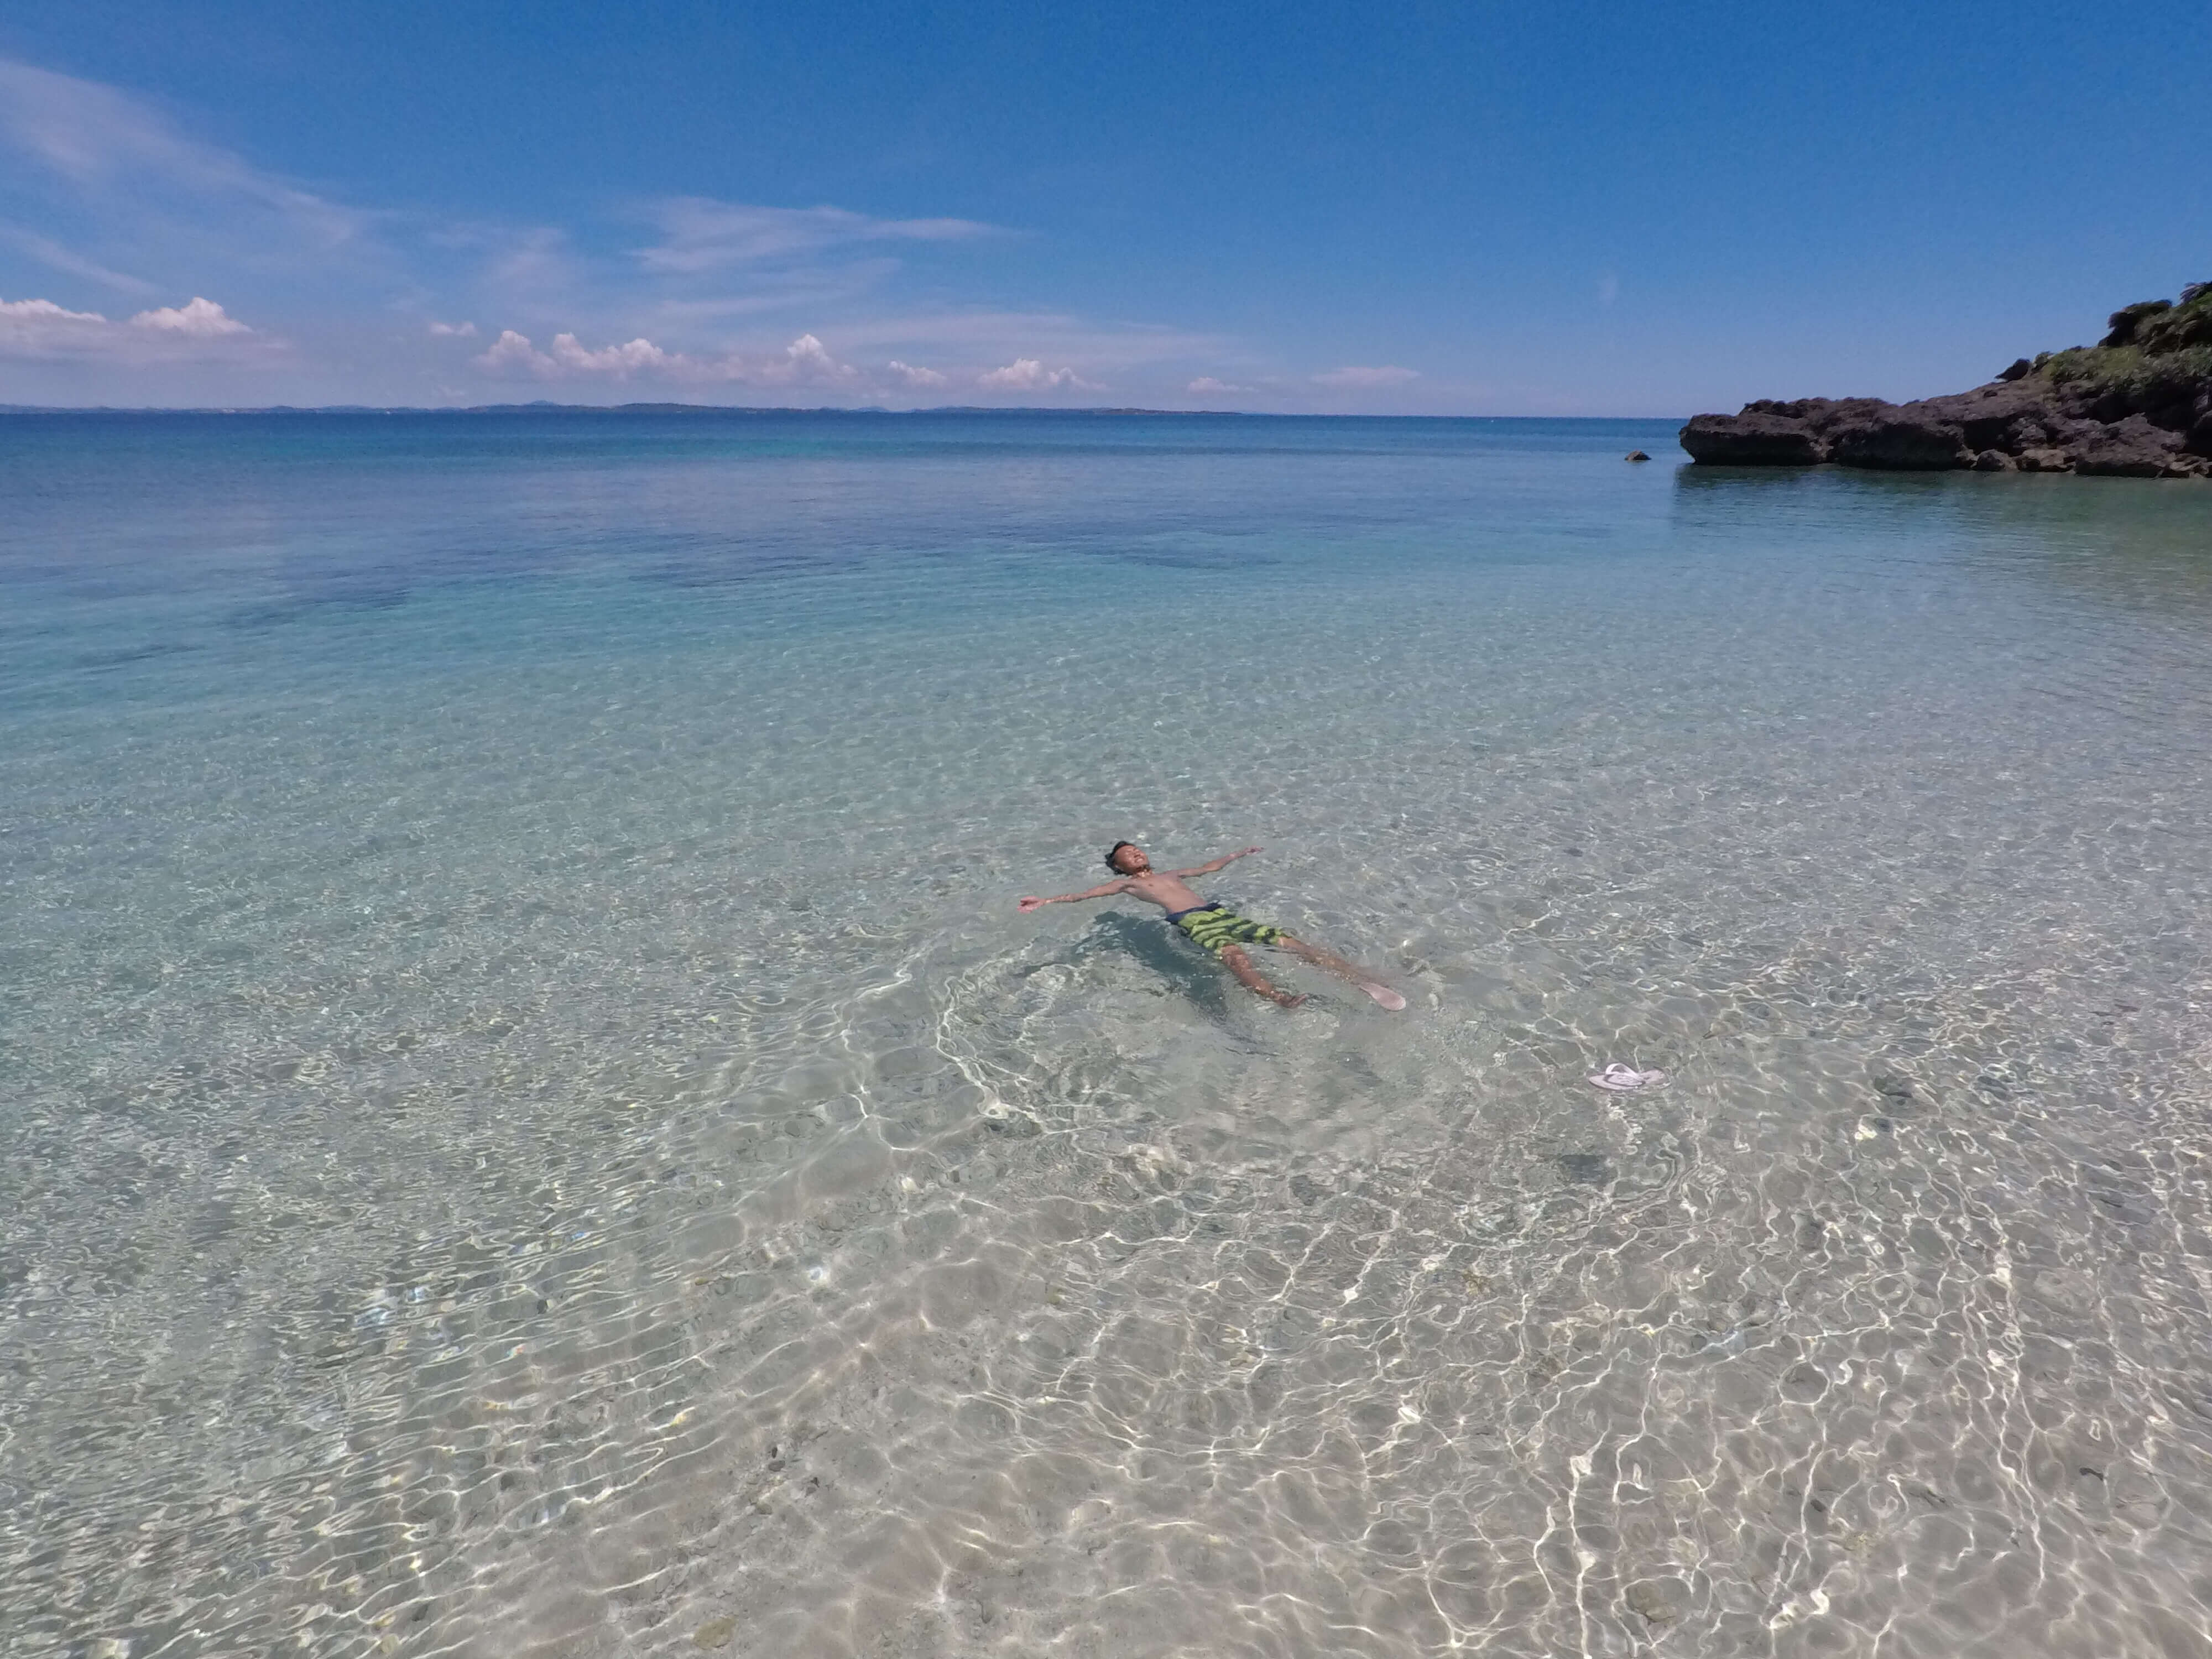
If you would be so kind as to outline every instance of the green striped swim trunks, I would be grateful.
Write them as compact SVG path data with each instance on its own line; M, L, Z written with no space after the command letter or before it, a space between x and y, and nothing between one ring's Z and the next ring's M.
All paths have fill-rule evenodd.
M1170 914L1166 920L1182 928L1193 940L1209 951L1218 955L1228 945L1249 943L1273 944L1283 936L1282 929L1242 917L1218 904Z

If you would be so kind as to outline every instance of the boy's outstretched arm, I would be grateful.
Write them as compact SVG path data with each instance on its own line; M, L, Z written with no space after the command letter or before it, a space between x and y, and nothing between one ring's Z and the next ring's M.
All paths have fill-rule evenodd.
M1130 884L1126 880L1117 880L1084 891L1047 897L1024 896L1018 901L1018 910L1026 914L1046 904L1092 900L1119 894L1127 890Z
M1176 878L1208 874L1217 872L1237 860L1261 852L1263 848L1255 846L1220 856L1201 866L1164 872Z

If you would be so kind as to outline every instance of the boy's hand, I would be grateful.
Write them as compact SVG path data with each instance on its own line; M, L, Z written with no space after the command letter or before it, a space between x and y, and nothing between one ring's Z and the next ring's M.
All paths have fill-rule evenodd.
M1025 914L1042 906L1047 901L1042 897L1033 896L1024 896L1019 899L1018 908L1020 912Z

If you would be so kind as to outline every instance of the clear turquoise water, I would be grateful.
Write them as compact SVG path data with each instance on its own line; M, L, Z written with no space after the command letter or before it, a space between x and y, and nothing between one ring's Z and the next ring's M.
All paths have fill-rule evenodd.
M1028 417L462 418L11 418L0 422L0 1645L12 1654L787 1655L2084 1654L2210 1652L2212 957L2212 489L2115 479L1689 473L1652 423ZM1208 890L1382 969L1413 1004L1395 1018L1295 968L1296 1013L1243 997L1139 906L1013 910L1016 896L1087 886L1121 836L1181 863L1263 842ZM1609 1097L1584 1079L1614 1059L1671 1072L1663 1093Z

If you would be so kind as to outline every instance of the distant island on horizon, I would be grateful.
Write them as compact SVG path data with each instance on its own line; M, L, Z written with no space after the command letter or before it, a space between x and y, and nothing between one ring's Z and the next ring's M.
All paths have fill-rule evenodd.
M1870 398L1754 400L1735 415L1698 414L1680 429L1680 442L1694 463L1711 465L1808 466L1830 463L1867 470L2050 472L2162 478L2212 478L2212 281L2190 284L2177 299L2140 301L2111 313L2100 343L2017 360L1989 383L1965 392L1897 404Z
M870 416L1014 414L1193 416L1244 415L1252 411L1205 410L1162 410L1136 407L933 406L926 409L895 410L882 406L718 405L669 402L635 402L615 404L565 404L538 399L532 402L461 405L328 404L325 405L187 406L54 405L0 404L0 414L233 415L505 415L600 414L644 415L866 415Z
M900 410L882 406L719 405L665 402L636 402L615 404L567 404L541 401L471 405L389 405L365 404L225 406L52 405L0 403L0 415L219 416L307 416L360 415L483 416L514 415L850 416L897 417L941 416L1135 416L1208 418L1397 420L1668 421L1674 416L1371 414L1345 411L1275 411L1208 409L1162 409L1136 406L1048 406L944 405Z

